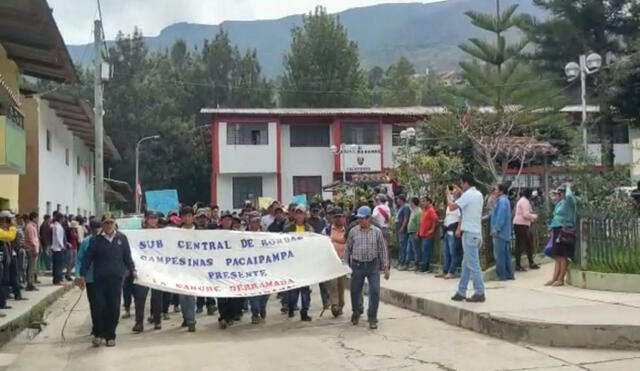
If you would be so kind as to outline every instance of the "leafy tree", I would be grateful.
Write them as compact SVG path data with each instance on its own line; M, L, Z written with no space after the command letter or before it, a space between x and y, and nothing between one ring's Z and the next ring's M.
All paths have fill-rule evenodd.
M419 101L420 89L420 85L414 77L415 70L411 62L405 57L401 57L398 61L390 66L385 73L382 86L383 90L383 103L387 106L410 106L417 105Z
M421 96L421 104L425 106L438 106L442 105L446 103L444 96L446 93L445 87L439 79L436 73L433 69L429 69L428 73L422 85Z
M640 0L613 0L609 1L597 0L534 0L535 4L551 14L550 18L542 22L531 21L526 28L530 39L536 46L531 56L543 70L564 79L564 65L570 61L576 61L581 54L596 52L602 55L606 64L609 55L620 55L626 52L630 39L640 31ZM613 140L613 116L607 101L607 92L611 88L612 78L609 68L605 66L592 81L595 88L596 101L600 106L600 113L597 123L603 129L604 139L602 150L604 165L610 168L614 165Z
M620 67L614 72L614 89L611 95L611 100L612 104L617 110L622 117L629 120L636 125L640 124L640 38L635 44L637 49L629 56L628 60L622 62Z
M477 173L483 173L487 184L495 183L500 179L508 167L516 165L521 169L525 163L532 161L532 147L538 139L546 139L552 132L556 136L563 120L559 112L562 102L560 91L548 81L540 78L522 58L522 52L527 44L527 39L508 43L505 36L523 24L527 17L516 14L517 4L501 10L500 1L496 0L496 14L488 14L471 11L465 13L475 26L491 33L494 41L473 38L459 47L472 57L471 61L460 62L462 76L467 85L454 90L454 94L467 100L464 107L460 107L455 98L450 96L445 99L451 113L437 120L429 130L431 136L440 137L450 142L450 148L455 151L462 151L461 144L470 143L474 160L467 163L468 167L476 165L481 169L475 169ZM512 137L524 137L528 140L514 146Z
M364 90L365 82L359 59L358 48L356 43L348 39L347 31L336 16L328 15L325 8L318 6L315 11L304 17L302 27L293 27L291 49L284 59L284 75L282 79L281 96L283 105L293 107L333 107L362 105L364 98Z

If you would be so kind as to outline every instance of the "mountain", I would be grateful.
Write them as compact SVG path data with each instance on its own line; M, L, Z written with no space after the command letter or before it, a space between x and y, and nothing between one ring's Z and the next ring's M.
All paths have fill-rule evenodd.
M347 10L338 14L350 37L359 44L363 67L368 68L377 65L386 67L402 56L408 57L420 72L429 67L441 70L456 69L458 61L465 57L457 46L471 37L486 38L486 34L472 26L464 13L469 10L495 13L495 2L491 0L446 0L434 3L414 3L384 4ZM264 71L270 77L275 77L282 73L283 55L288 52L291 40L290 31L293 26L302 24L302 15L294 15L275 20L227 21L217 25L177 23L164 28L158 36L145 38L151 51L168 49L177 39L184 39L191 48L200 47L204 39L211 38L222 28L228 32L232 41L242 50L256 48ZM79 64L89 64L93 57L93 47L89 45L70 45L68 48L74 61ZM521 5L517 11L544 18L545 14L533 5L531 0L502 0L501 5L504 9L515 3ZM112 40L107 45L114 45ZM122 30L126 33L132 30Z

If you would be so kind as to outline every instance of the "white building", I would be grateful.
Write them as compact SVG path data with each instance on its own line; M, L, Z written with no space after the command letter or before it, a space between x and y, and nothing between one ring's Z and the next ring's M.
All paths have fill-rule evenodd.
M212 114L211 132L213 172L212 176L211 199L223 209L239 209L245 200L255 201L258 197L268 197L289 203L295 195L306 194L308 199L317 194L323 194L322 186L343 178L343 171L348 180L354 173L383 173L392 166L392 141L394 124L411 124L426 118L433 110L427 107L409 108L333 109L203 109L201 113ZM343 154L334 154L330 148L345 145L350 150ZM324 192L323 196L328 199L332 194Z
M20 212L25 213L35 211L42 215L57 211L67 214L89 216L94 214L94 144L93 113L88 103L62 94L48 94L42 97L29 98L26 102L31 111L26 120L27 148L27 170L20 182ZM119 159L119 155L108 136L105 136L105 155Z

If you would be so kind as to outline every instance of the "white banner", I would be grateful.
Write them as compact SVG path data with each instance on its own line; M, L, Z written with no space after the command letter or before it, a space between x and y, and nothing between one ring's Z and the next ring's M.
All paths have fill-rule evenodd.
M349 273L350 269L341 262L327 236L309 233L283 234L279 233L245 232L214 230L188 230L173 228L165 229L130 230L122 231L127 235L138 274L137 284L174 293L210 297L246 297L280 292L329 280Z

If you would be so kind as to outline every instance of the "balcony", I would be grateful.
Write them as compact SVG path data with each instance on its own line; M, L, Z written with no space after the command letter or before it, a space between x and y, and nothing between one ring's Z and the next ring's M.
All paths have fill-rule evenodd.
M0 106L0 174L24 174L26 170L25 164L26 162L26 136L24 128L24 119L21 113L12 105Z

